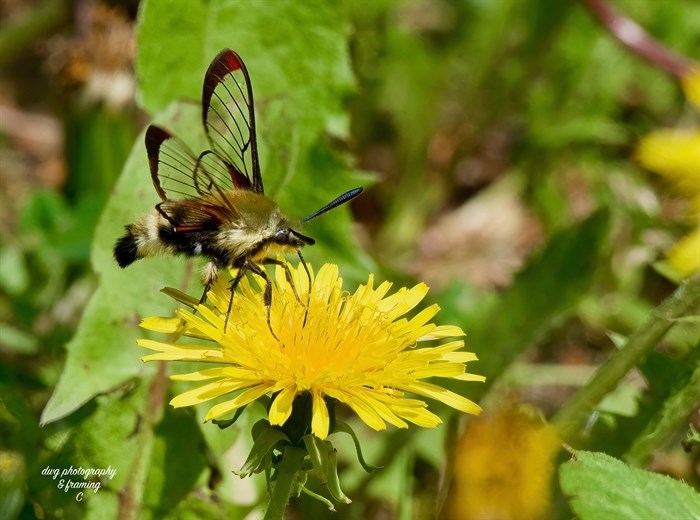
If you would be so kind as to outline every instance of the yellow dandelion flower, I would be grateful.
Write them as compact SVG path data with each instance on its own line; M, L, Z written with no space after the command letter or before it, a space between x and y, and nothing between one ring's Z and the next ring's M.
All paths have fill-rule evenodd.
M453 480L444 517L448 520L457 520L471 518L516 518L521 520L548 518L551 504L551 481L554 474L554 458L561 446L554 428L532 414L513 406L507 406L486 417L470 422L455 447Z
M138 345L157 351L142 360L179 360L213 362L220 366L171 377L177 381L207 382L172 399L171 404L176 407L190 406L224 396L228 398L209 409L206 420L215 419L230 413L267 394L274 394L267 416L272 425L283 425L292 414L292 406L297 396L308 393L312 401L311 432L322 440L330 433L329 399L347 404L367 425L376 430L386 429L386 422L403 429L410 423L423 427L434 427L441 423L440 417L428 410L425 401L405 394L410 393L437 400L466 413L479 414L481 408L469 399L425 379L436 377L465 381L484 381L483 377L466 372L466 364L477 359L474 353L460 351L464 341L453 338L465 335L457 326L438 326L430 322L440 309L433 304L409 318L405 316L426 297L428 287L421 283L412 288L402 288L390 295L391 283L385 282L375 287L373 276L353 294L344 291L337 266L326 263L312 279L311 292L307 275L301 264L295 268L288 264L294 285L288 284L283 267L276 267L270 320L274 335L270 330L260 288L248 279L242 282L234 297L229 320L225 326L230 294L227 281L221 277L208 294L209 306L198 304L196 313L178 310L179 319L148 318L141 324L145 328L159 332L175 332L181 319L185 322L185 334L200 339L200 344L171 343L142 339ZM430 341L452 339L437 346L418 346Z
M689 200L693 219L696 225L696 229L668 251L666 262L659 264L660 269L673 279L682 279L700 270L700 131L696 129L660 129L644 137L638 145L635 155L637 160L646 168L658 174L669 182L679 195ZM682 86L687 97L695 106L700 107L700 68L690 68L682 78Z

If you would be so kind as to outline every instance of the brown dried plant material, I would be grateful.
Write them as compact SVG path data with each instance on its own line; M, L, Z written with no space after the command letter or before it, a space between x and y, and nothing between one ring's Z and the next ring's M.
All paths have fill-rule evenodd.
M504 287L509 284L513 275L523 264L525 258L542 239L542 230L538 221L527 209L520 199L516 184L505 179L457 209L441 217L425 231L420 241L420 255L415 267L420 277L432 286L442 286L452 279L465 279L478 288Z
M77 38L54 38L48 47L47 65L49 69L62 84L71 87L82 87L84 99L88 103L104 102L110 109L120 109L133 101L135 89L135 82L133 68L136 46L133 21L118 7L111 7L98 3L86 3L78 7Z

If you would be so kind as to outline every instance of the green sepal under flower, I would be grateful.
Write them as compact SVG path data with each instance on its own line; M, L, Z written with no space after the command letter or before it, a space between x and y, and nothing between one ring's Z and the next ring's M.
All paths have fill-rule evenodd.
M310 432L312 400L303 394L296 399L292 416L284 426L274 426L266 419L259 420L252 428L253 446L244 464L237 473L241 478L258 473L265 472L270 497L274 497L274 490L281 462L285 456L287 450L301 450L303 454L302 464L296 469L296 474L291 495L298 496L302 492L322 502L331 510L335 510L333 504L328 499L309 490L306 486L309 476L314 477L327 488L331 498L337 502L349 504L351 500L342 491L338 474L336 450L330 441L321 439ZM365 461L358 438L350 426L341 420L336 422L333 403L328 403L331 414L331 422L334 426L333 432L345 433L351 436L361 465L366 471L371 472L376 468ZM221 422L220 427L227 427L235 421L235 417L231 420Z
M344 421L336 420L336 426L334 431L340 433L346 433L352 438L358 459L359 462L362 467L367 473L371 473L381 468L381 466L377 466L367 463L364 458L359 440L351 426Z
M337 468L337 458L336 451L331 442L326 440L322 440L311 434L304 436L303 440L313 468L313 474L326 486L335 501L348 504L352 502L343 492L340 486Z
M261 419L252 428L254 442L251 451L242 467L236 474L242 478L265 471L269 490L277 477L278 465L288 449L302 449L304 453L303 462L296 472L294 488L291 495L298 496L302 492L323 502L329 509L334 510L332 503L325 498L307 489L305 485L310 475L317 478L328 490L334 501L348 504L352 502L342 491L338 474L337 458L336 451L331 442L327 440L322 440L312 434L304 435L297 445L292 444L289 438L279 427L273 426L265 419ZM356 443L358 457L364 469L373 467L366 464L359 448L359 443ZM347 425L342 425L338 431L353 432ZM355 435L351 432L351 436L355 439Z
M261 418L253 427L252 431L254 443L250 453L244 464L237 473L242 478L258 473L273 466L274 450L282 451L285 445L292 445L287 435L278 428L271 426L267 420Z

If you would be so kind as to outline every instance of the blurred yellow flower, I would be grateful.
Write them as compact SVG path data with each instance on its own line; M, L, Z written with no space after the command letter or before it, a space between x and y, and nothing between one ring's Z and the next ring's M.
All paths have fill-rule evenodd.
M689 69L681 79L681 83L686 96L695 106L700 107L700 67L694 67Z
M668 180L680 195L688 199L692 206L692 217L697 228L667 252L667 261L660 266L674 279L682 279L700 270L700 130L677 130L663 129L651 133L642 139L636 151L636 158L643 166ZM687 97L695 106L700 107L700 69L695 68L690 70L682 79L682 86Z
M700 227L687 235L672 247L667 254L667 265L674 273L679 273L684 276L689 276L700 269Z
M488 520L503 519L536 520L548 517L551 498L551 481L554 471L554 458L560 448L560 443L554 428L535 416L510 406L491 415L471 421L458 441L455 449L453 480L443 518L447 520Z
M170 403L175 407L190 406L236 392L235 396L212 406L205 420L219 418L269 393L274 395L269 410L269 423L282 426L292 414L292 404L298 395L308 393L312 400L311 431L322 440L332 431L327 398L347 404L367 425L376 430L386 429L386 422L405 429L409 422L424 427L434 427L441 423L440 418L428 410L425 401L405 396L405 392L435 399L463 412L477 414L482 410L476 403L425 379L435 377L466 381L484 381L483 377L466 372L466 363L477 360L474 353L457 351L464 346L462 340L453 340L441 345L417 348L417 343L463 336L462 330L455 326L437 326L430 322L440 308L433 304L409 319L404 316L422 301L429 289L422 283L412 288L403 288L388 296L392 284L385 282L375 288L373 276L352 295L343 289L337 266L326 263L313 278L310 293L307 275L301 264L295 268L288 264L295 287L302 300L309 299L308 306L299 302L281 267L276 267L270 313L273 336L269 327L261 290L247 279L240 284L234 298L229 320L225 327L230 295L227 279L220 277L207 295L211 306L196 305L197 314L179 309L177 318L146 318L141 327L159 332L176 332L183 319L185 335L216 342L212 344L181 344L141 339L139 345L159 352L144 357L143 361L162 360L209 361L223 366L170 377L175 380L206 383L175 397Z

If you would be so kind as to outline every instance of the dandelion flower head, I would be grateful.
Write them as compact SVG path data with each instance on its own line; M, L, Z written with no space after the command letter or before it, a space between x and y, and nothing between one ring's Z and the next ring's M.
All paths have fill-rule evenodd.
M196 305L197 313L179 309L177 318L146 318L142 327L158 332L174 332L184 320L185 334L197 339L197 343L190 344L142 339L138 344L158 352L144 357L144 361L160 360L173 361L180 360L209 362L218 366L190 373L170 376L174 380L189 381L200 385L175 397L170 403L176 407L188 406L227 396L209 409L206 420L220 418L268 394L274 395L267 415L271 425L282 425L290 418L295 397L310 393L312 405L311 432L323 440L330 432L329 399L346 404L368 425L376 430L385 429L387 423L405 429L409 422L422 427L436 427L441 421L418 396L431 398L466 413L479 414L481 409L476 403L427 379L444 378L462 381L484 381L484 377L467 372L467 363L477 360L475 353L463 351L462 329L455 326L440 326L430 323L440 308L433 304L407 318L426 296L428 289L423 283L390 294L391 282L376 285L372 276L352 294L345 291L336 265L324 264L316 275L311 273L312 285L302 264L296 267L287 264L293 285L288 281L283 267L277 266L274 274L269 328L261 287L245 278L234 295L228 323L226 317L231 293L226 279L222 276L208 293L208 305Z

